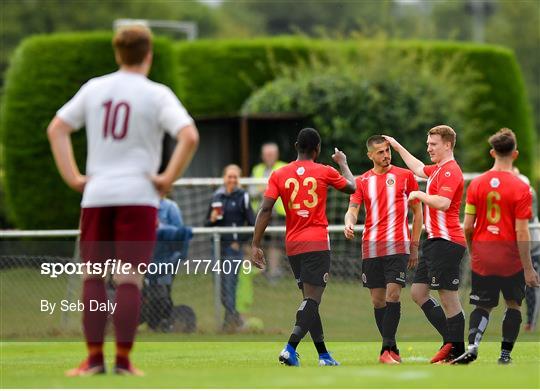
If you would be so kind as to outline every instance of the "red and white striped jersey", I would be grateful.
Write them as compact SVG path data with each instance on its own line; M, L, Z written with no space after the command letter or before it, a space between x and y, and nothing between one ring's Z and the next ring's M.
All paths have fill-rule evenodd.
M431 207L425 206L425 226L429 239L434 238L441 238L466 246L463 230L460 225L459 218L459 213L464 187L464 181L462 172L459 166L455 160L451 160L441 165L429 165L424 167L423 171L428 176L427 187L427 194L445 197L451 200L450 207L445 211L441 211Z
M407 201L409 193L418 189L418 185L411 171L399 167L391 166L390 170L383 174L376 174L372 169L356 178L356 192L350 196L350 202L360 205L363 203L366 211L366 218L362 241L362 257L366 259L390 255L409 253L410 235L407 221L408 207Z

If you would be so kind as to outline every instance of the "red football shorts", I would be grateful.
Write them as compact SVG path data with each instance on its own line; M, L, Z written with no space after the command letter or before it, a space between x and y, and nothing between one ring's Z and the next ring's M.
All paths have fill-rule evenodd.
M81 257L84 262L104 262L108 259L126 262L136 265L140 263L148 263L151 258L156 238L157 208L149 206L132 205L127 206L93 207L83 208L81 214L81 234L80 239Z

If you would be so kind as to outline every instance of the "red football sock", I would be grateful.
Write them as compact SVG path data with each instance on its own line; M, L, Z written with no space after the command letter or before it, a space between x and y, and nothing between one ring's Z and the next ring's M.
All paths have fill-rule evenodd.
M116 303L117 305L114 316L114 324L116 336L116 345L117 349L116 358L116 365L125 368L129 367L129 354L132 348L139 320L141 301L141 294L139 289L135 284L120 284L116 290Z
M83 321L83 327L85 338L87 343L88 355L90 365L103 365L103 347L106 323L108 315L108 311L90 311L90 300L96 300L101 303L107 301L107 295L104 280L97 278L86 279L83 283L83 295L82 299L84 304Z

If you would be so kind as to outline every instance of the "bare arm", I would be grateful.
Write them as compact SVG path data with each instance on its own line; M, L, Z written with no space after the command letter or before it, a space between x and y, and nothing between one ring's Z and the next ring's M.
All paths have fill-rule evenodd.
M451 200L445 197L437 195L428 195L424 192L420 191L412 191L409 196L409 201L413 200L418 199L423 203L427 205L432 208L443 211L447 211L451 204Z
M540 286L539 277L533 267L530 254L530 235L528 227L528 220L524 219L516 219L516 233L517 243L521 261L524 271L526 284L530 287L536 287Z
M356 224L359 212L360 206L359 204L351 202L347 211L344 218L345 227L344 230L344 234L347 239L354 239L354 225Z
M164 172L152 178L154 184L162 196L163 195L167 194L175 180L184 173L197 149L199 141L199 134L197 128L193 125L189 125L182 128L177 135L177 144L174 150L171 158Z
M418 252L420 236L422 231L423 217L422 208L422 204L418 202L419 203L412 203L411 208L413 213L412 230L412 238L410 246L410 255L408 265L409 270L417 266L418 260Z
M428 176L424 173L423 169L425 165L420 160L415 157L409 152L398 142L394 138L389 136L383 135L383 136L390 144L395 151L399 153L401 157L407 166L416 176L424 178L428 178Z
M254 233L252 241L252 257L251 262L257 267L261 269L266 263L263 250L260 248L263 235L271 219L272 211L274 205L276 200L268 197L264 197L261 207L256 217Z
M336 148L335 147L335 152L332 156L332 158L339 166L343 177L347 180L347 184L342 188L338 190L347 194L353 194L356 190L356 183L353 175L349 168L347 163L346 156L343 152Z
M469 251L470 256L472 253L473 238L474 226L476 219L476 215L474 214L465 214L464 223L464 233L467 244Z
M86 183L86 177L80 173L75 159L70 136L74 129L59 117L55 116L49 125L47 130L47 134L56 165L63 179L69 187L79 192L82 192Z

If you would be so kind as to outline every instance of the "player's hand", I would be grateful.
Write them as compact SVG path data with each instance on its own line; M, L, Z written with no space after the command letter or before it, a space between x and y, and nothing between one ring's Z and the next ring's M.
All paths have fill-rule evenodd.
M531 269L526 269L524 272L526 285L532 288L535 288L540 287L540 281L539 276L535 269L533 268L529 268Z
M210 217L210 221L211 223L215 223L217 221L218 217L218 211L214 209L211 212Z
M334 149L334 154L331 156L334 162L335 162L339 165L348 163L347 162L347 159L345 153L341 151L337 148Z
M394 150L400 146L399 142L394 138L390 136L384 135L381 136L390 144L390 145Z
M410 254L408 262L408 269L413 269L417 266L418 262L418 245L416 244L411 243L410 248Z
M414 201L419 199L419 196L423 193L420 191L413 191L409 194L408 198L408 202L410 203L414 202Z
M254 246L252 246L252 250L251 263L260 269L263 269L266 264L264 253L262 249L258 247Z
M70 187L76 191L81 193L83 192L87 182L87 176L83 175L77 175L69 185Z
M345 224L344 233L345 237L350 240L353 239L354 239L354 225L352 224L347 224L346 226Z
M169 178L169 177L164 174L160 174L151 177L152 182L160 195L162 197L166 196L169 192L171 190L174 179Z

